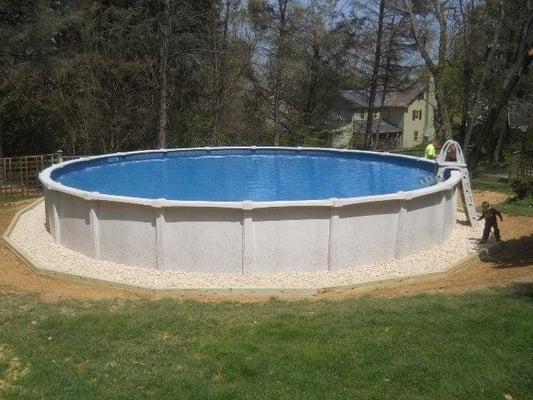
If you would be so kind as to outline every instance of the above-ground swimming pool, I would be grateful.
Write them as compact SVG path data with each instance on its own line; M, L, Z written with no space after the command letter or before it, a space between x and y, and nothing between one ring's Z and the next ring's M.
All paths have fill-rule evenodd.
M456 217L456 188L460 178L455 172L445 182L436 182L437 163L417 158L381 153L324 149L286 148L204 148L135 152L93 157L63 163L46 169L39 175L45 189L47 227L57 243L92 257L126 264L173 271L239 273L305 272L342 269L408 255L434 245L447 238L453 230Z

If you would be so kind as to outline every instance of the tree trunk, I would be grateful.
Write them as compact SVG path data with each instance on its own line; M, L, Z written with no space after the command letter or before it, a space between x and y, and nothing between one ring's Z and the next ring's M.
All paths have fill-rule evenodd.
M379 145L381 124L383 120L383 111L387 94L390 76L390 71L392 59L392 48L393 44L397 31L398 30L393 28L388 41L385 66L385 72L383 80L383 84L382 95L380 103L380 111L377 123L375 128L374 137L373 150L377 150ZM394 27L396 17L396 13L394 11L392 19L392 26Z
M158 147L161 149L166 148L167 140L168 108L168 83L167 79L168 67L168 40L170 32L170 0L164 0L162 5L163 9L161 14L159 23L160 27L160 60L159 71L160 97L159 120L158 143Z
M226 0L224 7L225 9L221 45L220 47L216 46L215 51L215 67L218 72L216 75L216 87L215 110L215 122L213 130L211 144L216 145L216 139L219 135L221 128L225 106L226 84L227 73L226 72L227 49L228 45L227 40L229 24L230 10L231 0ZM217 32L215 36L219 36Z
M479 106L481 102L481 97L487 81L493 61L496 49L498 45L502 22L500 22L495 29L492 44L487 48L480 81L474 92L473 106L467 115L466 122L466 130L463 145L463 150L465 158L468 159L470 152L470 144L473 133L474 123L472 108L476 110ZM500 4L501 8L501 12L500 21L503 21L505 16L504 11L504 6Z
M283 74L283 68L282 64L285 51L286 29L286 12L289 0L278 0L279 21L278 38L278 44L275 59L275 65L274 69L275 73L274 82L274 145L279 147L281 132L281 113L280 109L281 101L281 82Z
M437 111L439 112L441 123L441 132L443 137L447 140L452 140L453 138L452 130L451 125L448 108L447 99L446 95L444 91L444 86L442 80L442 70L439 68L437 72L433 74L434 79L435 91L435 95L437 103Z
M385 0L380 0L380 7L379 11L377 35L371 82L368 107L368 112L365 131L365 148L369 148L372 135L372 126L374 110L374 104L375 100L381 55L381 46L383 30L383 22L385 10Z
M471 18L470 9L465 12L463 4L463 0L459 0L459 8L461 17L462 29L463 55L462 69L463 79L462 110L460 132L460 137L464 140L466 134L468 113L470 113L471 105L471 85L473 70L471 59L471 49L469 37L469 26Z
M494 127L501 111L508 102L513 91L521 77L526 74L533 59L533 52L529 53L533 47L533 0L528 0L528 11L529 17L522 30L521 35L520 43L516 51L516 55L515 60L507 73L503 84L498 94L493 98L495 99L490 106L485 120L475 139L474 148L468 160L468 168L472 174L481 157L483 145L484 145L493 132Z
M503 142L504 137L506 132L506 127L504 123L502 123L500 128L500 132L498 138L495 149L494 148L493 161L495 165L499 162L501 150Z
M447 49L447 43L448 39L447 30L447 16L439 0L432 0L434 11L439 23L439 47L438 52L439 56L438 65L433 71L435 90L435 94L437 102L437 108L440 116L441 124L441 131L445 139L449 140L453 139L453 136L448 108L448 104L443 79L446 67Z
M437 110L439 114L441 122L441 130L444 137L448 140L453 138L450 119L448 109L448 105L443 83L443 76L446 64L447 48L447 18L446 13L439 0L431 0L433 7L434 13L438 21L439 31L438 64L433 60L425 45L425 38L421 36L417 26L414 14L412 0L405 0L408 15L412 33L421 55L434 78L435 90L435 94L437 102Z

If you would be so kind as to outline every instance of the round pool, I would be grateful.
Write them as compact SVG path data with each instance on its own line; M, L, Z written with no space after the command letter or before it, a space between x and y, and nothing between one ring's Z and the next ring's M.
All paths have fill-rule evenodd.
M135 152L85 158L56 165L43 171L40 178L45 188L47 227L57 243L95 258L126 264L173 271L236 273L306 272L341 269L402 256L427 248L447 238L455 225L456 187L460 177L454 173L445 182L436 182L437 163L423 159L382 153L325 149L289 148L202 148Z

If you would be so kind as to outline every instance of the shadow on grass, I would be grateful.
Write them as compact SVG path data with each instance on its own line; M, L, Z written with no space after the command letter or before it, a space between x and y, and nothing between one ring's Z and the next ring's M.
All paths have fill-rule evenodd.
M525 298L530 301L533 301L533 282L526 282L524 283L517 283L510 285L507 289L510 293L512 297L519 298Z

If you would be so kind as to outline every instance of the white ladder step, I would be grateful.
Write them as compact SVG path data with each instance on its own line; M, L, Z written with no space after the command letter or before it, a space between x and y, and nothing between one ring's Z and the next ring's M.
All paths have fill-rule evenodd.
M461 176L461 180L463 189L464 196L466 201L466 206L467 216L472 227L478 227L478 218L477 211L475 207L475 204L470 182L468 171L466 168L462 168Z

